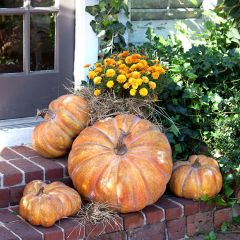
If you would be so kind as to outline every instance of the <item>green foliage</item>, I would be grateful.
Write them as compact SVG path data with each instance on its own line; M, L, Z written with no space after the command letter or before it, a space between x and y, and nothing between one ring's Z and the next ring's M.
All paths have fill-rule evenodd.
M207 235L205 235L203 239L206 240L217 240L217 237L214 231L210 231Z
M128 17L129 14L127 1L117 0L100 0L98 5L91 6L87 6L86 9L87 12L94 16L94 20L92 20L90 24L93 30L97 35L100 39L100 51L104 53L112 52L114 50L119 51L126 47L126 43L123 35L127 29L131 29L131 23L128 21L125 25L119 21L119 14L122 12Z
M221 12L205 12L206 20L203 33L199 34L190 31L186 26L181 23L178 24L177 34L171 36L166 39L156 35L152 29L148 29L146 35L149 41L141 46L141 50L146 52L151 56L157 56L160 60L168 65L168 75L169 83L159 95L160 104L175 123L179 131L176 130L168 121L162 120L165 127L166 125L166 134L172 146L174 159L187 159L189 155L203 153L215 156L218 160L224 177L223 192L224 196L217 196L214 200L217 204L228 206L235 203L233 187L240 183L240 131L240 63L240 35L234 21L226 16ZM186 48L179 35L183 36L190 47Z

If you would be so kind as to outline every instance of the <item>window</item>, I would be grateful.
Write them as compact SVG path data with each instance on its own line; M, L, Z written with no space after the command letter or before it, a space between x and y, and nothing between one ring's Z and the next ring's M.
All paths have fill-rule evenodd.
M4 119L33 116L38 108L47 107L47 104L54 98L65 92L64 86L72 81L73 70L74 32L74 0L0 0L0 94L1 98L0 105L0 119Z

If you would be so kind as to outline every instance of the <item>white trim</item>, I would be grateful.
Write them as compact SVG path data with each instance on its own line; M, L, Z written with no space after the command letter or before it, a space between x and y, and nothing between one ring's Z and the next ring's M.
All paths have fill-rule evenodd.
M99 2L96 0L87 0L85 1L76 1L76 17L75 40L75 52L74 71L75 85L75 89L78 89L81 83L81 81L86 79L87 70L83 68L85 64L92 64L96 62L98 57L98 39L96 35L91 28L90 23L93 17L85 11L85 7L90 5L94 5Z

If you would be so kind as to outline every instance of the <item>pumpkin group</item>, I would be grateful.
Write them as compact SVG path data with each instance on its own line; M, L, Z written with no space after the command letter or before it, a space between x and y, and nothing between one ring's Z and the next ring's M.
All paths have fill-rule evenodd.
M183 197L189 199L199 199L205 195L211 197L219 193L222 187L222 176L217 162L215 159L208 157L204 155L193 155L189 157L188 161L179 161L174 164L173 168L173 172L172 176L170 180L170 189L175 195L179 197Z
M32 145L35 150L41 155L48 158L54 158L62 156L66 154L71 147L74 138L86 127L88 119L88 106L87 101L82 98L82 97L71 94L67 95L64 95L56 99L49 104L49 109L45 109L39 112L39 115L44 115L45 121L41 123L37 126L34 129L32 137Z
M22 198L19 205L19 212L22 217L33 225L41 225L45 227L49 227L53 225L56 221L64 217L70 216L76 214L79 210L81 206L81 199L77 191L71 188L60 182L54 182L50 184L47 184L39 180L34 180L26 185L23 194Z
M171 148L167 139L163 133L154 125L148 121L132 115L119 115L114 118L108 118L104 120L97 121L93 126L85 128L74 141L68 160L68 171L75 187L81 195L89 199L99 202L107 202L114 209L123 213L137 211L157 201L159 197L163 194L172 172L172 165Z

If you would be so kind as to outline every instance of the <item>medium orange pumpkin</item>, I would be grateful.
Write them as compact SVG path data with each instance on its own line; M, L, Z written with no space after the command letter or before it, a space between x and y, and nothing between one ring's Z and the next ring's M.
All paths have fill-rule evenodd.
M74 185L81 195L89 199L99 202L107 202L114 209L123 213L137 211L157 201L164 192L172 172L172 165L171 148L167 139L163 133L154 125L148 121L132 115L119 115L114 118L108 118L104 120L98 121L92 126L84 129L74 141L68 160L68 170Z
M74 138L86 127L88 119L88 105L86 100L79 96L70 94L68 95L64 95L56 99L49 104L49 109L46 109L39 111L38 115L44 116L45 121L41 123L37 126L34 129L32 137L32 145L35 150L41 155L48 158L54 158L65 155L71 147Z
M49 227L53 225L56 221L64 217L70 216L76 214L79 210L81 206L81 199L77 191L71 188L60 182L54 182L50 184L47 184L39 180L34 180L26 185L24 190L22 199L20 201L19 208L19 212L22 217L33 225L41 225L45 227Z
M170 189L175 195L179 197L183 197L189 199L198 199L204 196L204 195L208 195L209 198L219 193L222 187L222 176L217 162L215 159L208 157L204 155L193 155L189 157L188 161L179 161L174 164L172 176L170 180Z

